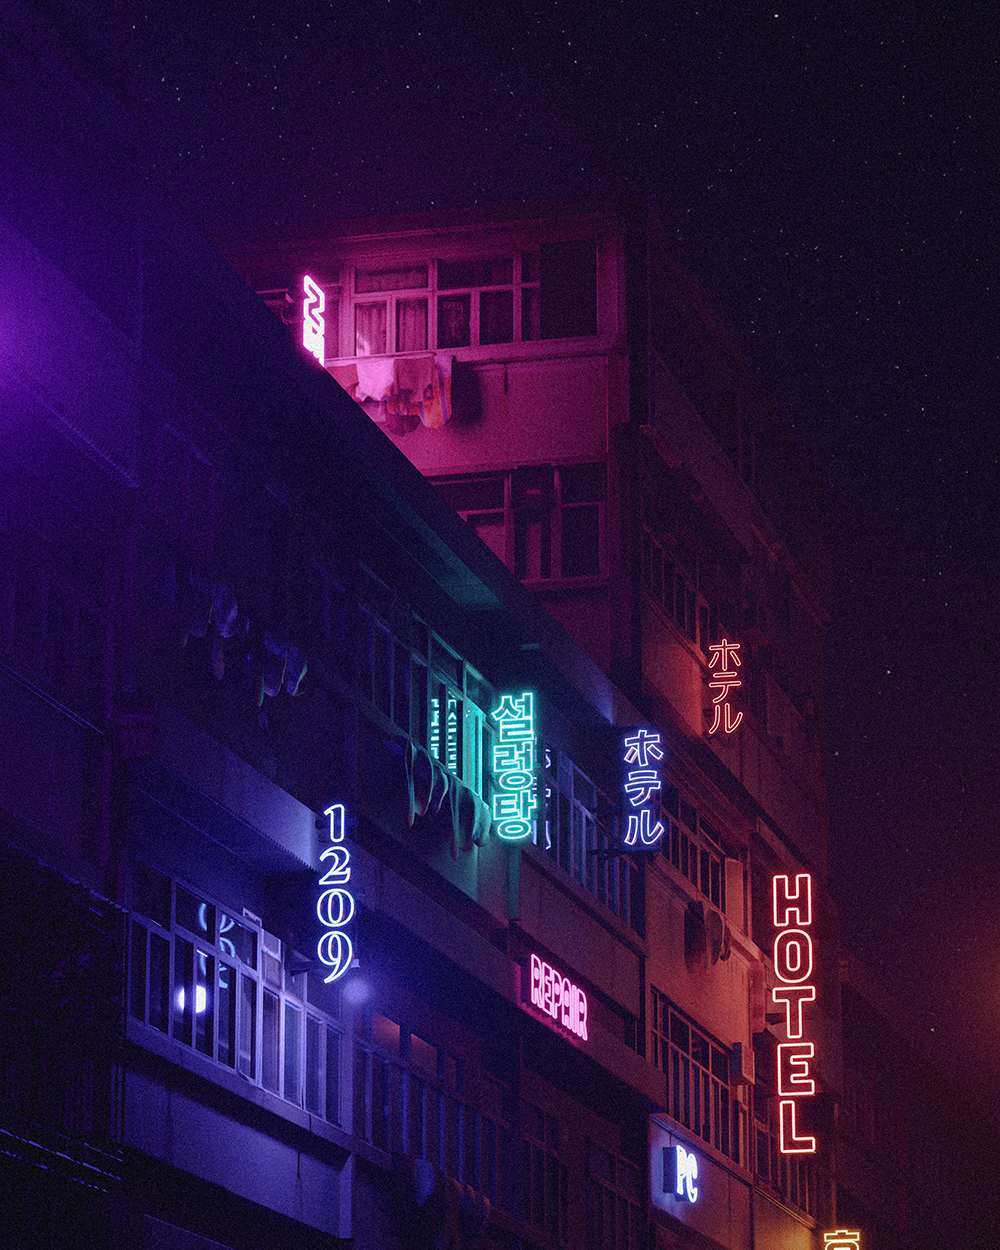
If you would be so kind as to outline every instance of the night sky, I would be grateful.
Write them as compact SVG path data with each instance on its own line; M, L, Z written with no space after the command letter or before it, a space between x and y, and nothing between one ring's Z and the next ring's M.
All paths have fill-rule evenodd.
M110 19L98 35L128 67L149 164L204 233L327 218L622 191L649 199L832 495L835 619L829 631L828 709L834 890L841 907L843 941L954 1055L965 1086L1000 1066L1000 665L993 653L1000 608L998 493L997 277L998 25L995 4L823 4L815 17L800 4L700 3L655 5L524 2L496 8L468 3L373 0L369 3L127 4L124 33Z

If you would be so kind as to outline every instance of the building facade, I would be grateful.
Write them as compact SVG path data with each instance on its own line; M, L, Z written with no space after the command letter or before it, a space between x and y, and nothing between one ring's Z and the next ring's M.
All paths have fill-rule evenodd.
M145 175L133 126L100 65L29 6L10 5L4 33L0 243L1 327L0 596L2 951L0 1094L4 1245L256 1250L277 1245L531 1250L826 1247L840 1224L836 1108L842 1086L840 947L827 885L821 645L829 598L824 501L734 348L642 205L589 201L360 223L222 245L265 303L181 219Z
M834 1211L831 1162L833 1095L840 1083L836 919L826 891L827 821L823 759L823 628L829 614L828 540L823 498L731 342L642 204L593 200L344 223L220 241L223 252L300 339L310 311L323 302L324 344L314 355L627 697L663 749L654 761L625 729L619 752L583 784L596 786L595 837L548 817L524 852L589 890L605 864L633 865L643 898L642 926L635 926L640 992L619 1000L638 1053L660 1085L647 1132L649 1216L663 1245L683 1244L690 1231L724 1245L817 1244ZM788 971L791 996L774 973L774 878L810 893L810 908L784 910L779 919L807 935L782 944L812 964ZM663 1188L678 1151L698 1160L700 1186ZM804 1059L787 1098L778 1094L778 1056ZM569 977L582 973L578 937L552 951ZM553 769L544 780L549 803L570 788Z

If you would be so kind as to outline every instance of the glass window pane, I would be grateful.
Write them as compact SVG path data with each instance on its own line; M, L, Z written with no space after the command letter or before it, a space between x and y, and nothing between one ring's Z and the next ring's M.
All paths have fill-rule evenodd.
M591 504L562 509L562 519L561 576L568 577L594 576L600 574L600 504Z
M510 284L513 279L513 256L490 257L453 261L438 260L438 288L443 289L474 286L484 286Z
M480 294L480 344L508 343L513 341L513 291L489 291Z
M328 1120L333 1123L340 1123L339 1104L339 1089L340 1035L330 1029L326 1029L325 1082L325 1113ZM363 1126L355 1130L363 1136Z
M433 1077L437 1077L438 1063L438 1053L436 1048L414 1034L410 1034L410 1057L411 1063Z
M522 341L536 341L541 338L540 319L540 302L538 289L529 289L522 290L522 320L521 337Z
M169 971L169 942L155 933L149 934L149 1024L164 1033L168 1031Z
M396 307L396 352L427 350L427 299L398 300Z
M387 313L385 301L355 305L355 355L362 356L385 353L387 349Z
M195 959L195 1003L194 1007L195 1045L198 1050L211 1057L213 1053L215 997L215 958L196 950Z
M441 296L438 299L438 346L442 348L469 346L470 342L470 295Z
M382 267L384 266L359 267L356 272L356 284L355 288L358 293L419 288L428 286L428 265L414 266Z
M194 946L178 936L174 944L173 1013L173 1022L172 1033L175 1038L189 1045L192 1039L192 1008L194 997Z
M205 902L182 887L178 885L176 889L175 914L176 923L182 927L210 942L215 941L215 907Z
M284 1009L283 1066L283 1092L286 1100L299 1104L301 1100L300 1080L301 1060L300 1056L301 1036L301 1012L286 1001Z
M240 1044L239 1071L252 1080L256 1074L256 982L247 976L241 976L240 1018L239 1029Z
M263 1006L261 1026L261 1079L265 1088L278 1092L279 1016L279 1006L277 996L265 991L263 998Z
M398 1055L400 1051L400 1026L379 1013L375 1012L372 1015L372 1042L392 1054Z
M246 967L257 968L257 933L223 911L220 915L219 928L219 945L224 953L241 961Z
M216 1020L218 1039L218 1048L217 1055L219 1062L229 1067L235 1067L236 994L236 970L220 962Z
M146 1016L146 929L133 921L131 933L130 974L130 1011L133 1016L145 1022Z
M319 1021L312 1017L307 1017L306 1022L305 1096L305 1108L315 1114L323 1114L323 1109L321 1102L322 1075L321 1064L322 1035L324 1031Z

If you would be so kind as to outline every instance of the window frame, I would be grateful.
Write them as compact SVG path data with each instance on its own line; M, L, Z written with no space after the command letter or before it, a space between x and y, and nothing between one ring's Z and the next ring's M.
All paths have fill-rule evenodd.
M156 1033L169 1043L199 1054L206 1063L330 1123L340 1124L340 1056L344 1029L339 1010L339 990L324 990L337 1015L311 1001L309 974L289 971L285 944L264 929L259 919L244 909L241 914L181 880L137 859L135 863L168 885L168 919L146 915L136 900L129 914L128 1020ZM205 931L198 932L177 915L178 890L195 900L206 916ZM234 941L223 936L236 925L252 937L252 960L237 953ZM222 1056L220 1016L217 1004L229 1002L229 1059ZM267 1057L266 1012L274 1010L274 1051ZM202 987L211 1006L199 1031L198 1004ZM288 1022L298 1019L294 1053L289 1048ZM187 987L194 989L195 1012L186 1009ZM153 958L158 949L163 973L153 974ZM232 978L228 985L222 983L222 970L228 969ZM223 916L233 923L223 928ZM200 981L197 968L205 969Z
M540 288L538 250L513 248L507 251L464 258L430 257L399 263L399 270L427 268L427 282L421 286L397 286L368 291L359 290L359 275L376 263L389 272L389 262L354 263L350 267L350 296L343 301L348 319L347 336L338 336L353 349L340 359L362 359L374 356L391 356L418 352L451 351L540 340ZM506 259L511 258L511 281L477 282L453 286L440 285L441 264L475 264ZM483 341L482 297L485 293L510 291L512 307L511 339ZM440 301L447 298L469 296L468 343L444 344L440 342ZM357 307L380 303L385 309L385 350L380 352L358 352ZM426 299L426 342L424 347L400 348L398 320L400 302Z

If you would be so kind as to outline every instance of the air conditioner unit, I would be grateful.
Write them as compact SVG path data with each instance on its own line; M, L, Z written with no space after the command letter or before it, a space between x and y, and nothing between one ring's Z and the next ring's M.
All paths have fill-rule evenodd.
M735 1043L730 1050L729 1054L730 1066L730 1076L738 1084L754 1085L755 1075L754 1053L752 1045L741 1043Z

